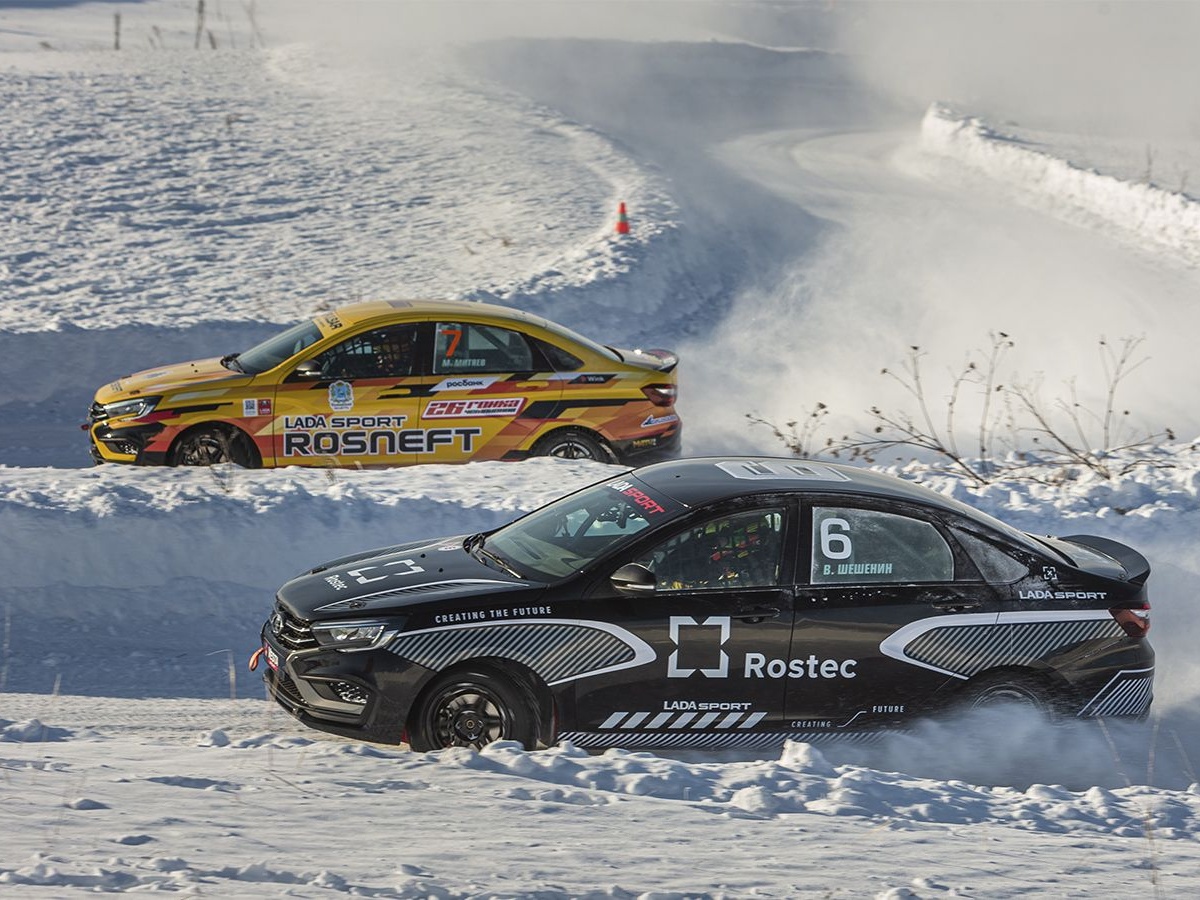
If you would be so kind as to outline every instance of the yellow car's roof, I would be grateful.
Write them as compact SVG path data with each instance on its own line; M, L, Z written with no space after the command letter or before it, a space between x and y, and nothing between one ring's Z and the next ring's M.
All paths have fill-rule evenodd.
M469 301L443 299L439 300L426 300L366 301L338 307L332 311L347 327L381 318L386 318L410 312L417 315L435 315L458 316L464 315L487 316L545 326L545 319L515 309L491 304Z

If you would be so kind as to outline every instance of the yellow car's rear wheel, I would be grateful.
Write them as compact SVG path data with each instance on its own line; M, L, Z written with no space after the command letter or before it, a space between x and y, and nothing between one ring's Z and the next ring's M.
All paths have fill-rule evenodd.
M538 440L531 451L533 456L548 456L567 459L576 459L593 460L604 462L614 462L616 457L601 437L580 429L574 428L566 428L552 432Z

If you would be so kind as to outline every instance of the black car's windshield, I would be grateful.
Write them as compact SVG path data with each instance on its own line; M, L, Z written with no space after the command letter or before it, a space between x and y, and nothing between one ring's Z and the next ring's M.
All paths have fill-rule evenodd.
M475 547L473 552L487 551L528 577L552 582L575 573L653 524L672 517L683 508L669 498L656 494L634 477L628 475L577 492L536 511L488 536L482 548Z
M272 369L318 341L322 336L319 328L315 322L309 321L297 325L237 355L231 359L241 370L248 374L258 374Z

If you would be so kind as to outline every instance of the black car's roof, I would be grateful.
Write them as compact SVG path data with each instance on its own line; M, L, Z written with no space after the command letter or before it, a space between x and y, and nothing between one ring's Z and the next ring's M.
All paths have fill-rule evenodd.
M786 492L847 493L921 502L925 504L946 505L947 498L930 489L902 479L851 466L791 458L739 457L709 457L674 460L637 469L634 474L647 484L689 506L748 494Z
M690 507L753 494L787 492L849 495L915 503L964 516L1028 541L1020 532L987 514L917 483L867 469L819 461L789 458L749 457L708 457L674 460L637 469L632 473L649 486Z

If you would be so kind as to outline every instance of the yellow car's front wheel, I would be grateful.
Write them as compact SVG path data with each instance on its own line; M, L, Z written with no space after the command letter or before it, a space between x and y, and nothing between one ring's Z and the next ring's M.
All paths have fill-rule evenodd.
M258 468L261 463L251 441L243 432L214 425L206 425L193 428L181 435L174 444L169 458L173 466L208 466L221 463L231 463L248 468Z

